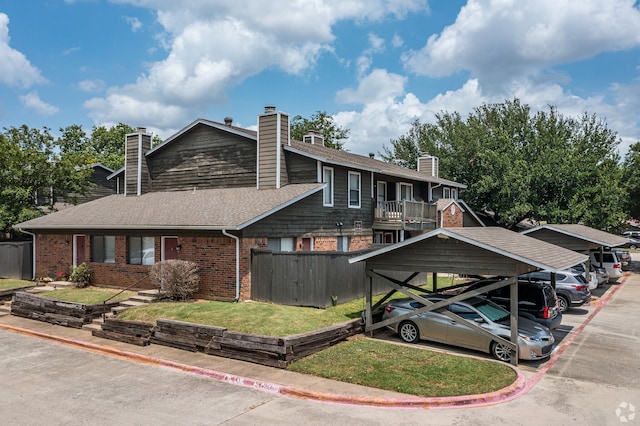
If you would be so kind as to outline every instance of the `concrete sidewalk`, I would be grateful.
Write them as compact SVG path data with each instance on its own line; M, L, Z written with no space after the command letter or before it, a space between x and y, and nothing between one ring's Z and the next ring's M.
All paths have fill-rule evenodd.
M419 398L414 396L326 379L241 361L186 351L155 344L144 347L93 337L90 331L64 327L10 315L0 317L0 330L6 330L56 342L81 349L134 361L176 369L238 385L293 397L321 401L368 406L416 408L444 408L485 406L515 399L529 391L553 365L562 353L579 333L575 333L572 338L562 342L549 361L542 365L535 371L516 369L519 378L510 386L498 391L486 394L444 398ZM597 313L620 285L611 288L603 298L603 303L599 304L583 323L584 327Z

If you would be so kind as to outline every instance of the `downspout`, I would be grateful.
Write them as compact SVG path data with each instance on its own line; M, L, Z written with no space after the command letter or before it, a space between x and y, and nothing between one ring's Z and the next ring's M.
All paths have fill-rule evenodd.
M240 248L240 239L236 236L229 233L224 229L222 229L222 234L229 237L234 239L236 243L236 292L235 301L238 302L240 295L240 252L239 254Z
M35 281L36 277L36 235L30 232L18 228L19 232L32 236L33 240L32 255L32 281Z

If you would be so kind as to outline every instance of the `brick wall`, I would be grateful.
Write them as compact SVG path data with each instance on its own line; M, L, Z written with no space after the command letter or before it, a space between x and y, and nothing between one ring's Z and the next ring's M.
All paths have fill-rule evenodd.
M234 300L236 293L235 239L224 236L215 237L179 237L180 250L178 254L179 259L195 261L200 267L200 289L193 297L213 300ZM127 264L127 236L115 236L115 263L86 262L92 271L92 284L103 286L124 288L134 284L134 289L154 288L148 277L151 265L133 265ZM55 276L58 272L69 271L73 261L73 234L41 234L37 236L36 249L36 277ZM240 239L240 299L249 299L251 292L251 248L267 248L267 240L258 238ZM155 262L159 262L161 255L161 236L156 236L155 241ZM90 239L87 235L85 251L85 258L90 260Z
M446 228L451 227L463 227L463 220L464 216L462 211L458 205L454 203L450 205L439 213L442 219L442 227Z

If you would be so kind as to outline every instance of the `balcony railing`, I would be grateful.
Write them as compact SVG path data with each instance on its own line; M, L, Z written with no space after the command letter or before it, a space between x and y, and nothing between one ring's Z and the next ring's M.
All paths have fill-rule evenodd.
M437 206L434 204L405 200L400 201L392 201L378 202L374 212L374 223L380 225L384 223L398 225L402 224L402 228L413 228L422 224L435 222L437 218Z

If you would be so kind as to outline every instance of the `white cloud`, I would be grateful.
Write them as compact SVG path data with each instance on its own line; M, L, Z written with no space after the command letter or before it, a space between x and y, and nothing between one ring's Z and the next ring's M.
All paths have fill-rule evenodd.
M87 79L79 82L78 86L82 91L89 92L99 92L105 89L105 82L100 79Z
M375 21L391 15L400 17L410 12L426 9L426 0L374 0L370 1L340 0L321 2L292 2L288 0L272 0L268 2L257 2L250 0L219 0L215 5L197 0L176 2L172 0L115 0L148 8L155 12L164 31L159 40L165 40L169 51L166 58L150 65L147 72L138 78L136 82L120 87L110 88L106 97L88 100L85 104L94 120L140 122L149 117L160 127L180 126L204 105L221 102L230 88L266 69L278 69L293 75L299 75L312 67L323 52L331 51L334 38L332 26L342 20ZM150 116L150 111L155 111L157 115Z
M640 45L640 13L633 0L584 0L579 2L568 0L540 0L525 2L513 0L469 0L459 13L455 22L446 28L438 35L431 35L421 50L408 52L403 59L407 69L417 74L435 77L447 76L458 71L468 71L483 82L485 88L508 79L535 75L546 67L572 62L591 57L601 52L632 48Z
M0 12L0 83L11 86L28 87L34 84L46 82L39 69L33 66L24 54L12 48L9 44L10 40L8 27L9 19L6 14Z
M55 114L60 110L58 108L41 100L37 92L33 91L25 95L19 97L24 106L33 110L37 112L38 114L47 116Z
M130 27L132 32L137 32L143 26L141 21L136 17L132 17L126 16L122 18L128 23Z

